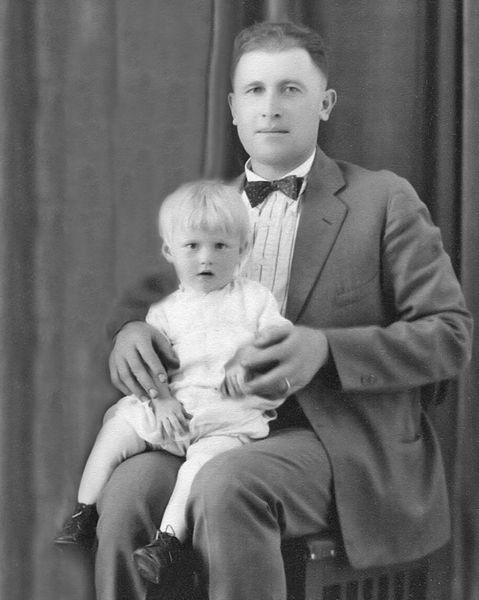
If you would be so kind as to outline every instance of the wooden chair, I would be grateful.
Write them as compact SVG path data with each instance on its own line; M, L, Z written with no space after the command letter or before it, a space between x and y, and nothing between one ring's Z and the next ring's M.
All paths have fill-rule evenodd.
M363 570L353 569L349 564L339 543L331 536L313 536L286 543L283 548L288 590L288 600L427 600L428 568L428 557L409 563L370 568ZM181 583L177 581L160 592L152 585L148 592L147 600L208 600L205 594L198 585L198 579L192 572L191 576L185 576Z
M285 546L283 551L288 585L288 600L427 600L428 570L429 563L427 557L413 562L358 570L351 567L344 554L339 543L331 536L312 536Z

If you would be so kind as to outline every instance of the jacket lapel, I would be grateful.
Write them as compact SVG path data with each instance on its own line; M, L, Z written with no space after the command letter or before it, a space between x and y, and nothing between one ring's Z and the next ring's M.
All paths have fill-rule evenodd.
M311 170L303 199L292 262L286 311L286 317L293 322L297 321L309 294L319 276L336 239L348 210L346 205L334 194L346 184L341 172L335 162L327 157L318 147L316 157Z

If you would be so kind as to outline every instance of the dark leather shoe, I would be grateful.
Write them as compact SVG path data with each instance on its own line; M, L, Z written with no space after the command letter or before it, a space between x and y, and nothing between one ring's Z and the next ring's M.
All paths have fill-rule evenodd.
M54 539L54 543L60 545L71 544L78 545L87 550L93 550L96 540L96 525L98 520L98 516L95 505L89 505L78 503L74 512L70 518L65 522L61 531L58 536Z
M138 571L144 579L153 583L158 584L164 580L165 576L175 568L183 564L186 558L186 552L184 547L178 539L170 533L157 531L154 541L144 547L137 549L133 555L134 561Z

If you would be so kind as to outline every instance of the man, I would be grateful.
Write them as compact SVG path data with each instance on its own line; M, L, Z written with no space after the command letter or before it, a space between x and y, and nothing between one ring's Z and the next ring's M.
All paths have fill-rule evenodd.
M273 329L252 346L242 363L255 374L247 392L273 397L289 393L270 437L213 459L202 469L195 480L187 512L195 552L200 559L211 600L285 600L286 592L280 540L320 532L337 524L349 560L356 568L415 559L445 544L450 532L446 486L437 440L420 402L423 387L457 376L470 356L471 320L449 260L427 210L408 183L388 171L371 172L351 164L330 160L316 145L319 122L328 120L337 94L327 87L327 61L322 41L315 32L293 25L264 23L242 31L235 42L230 107L240 140L250 156L241 184L251 198L255 235L249 274L269 286L295 327L291 330ZM172 489L180 460L162 453L150 453L125 462L113 475L100 504L97 586L99 599L142 598L143 584L132 566L131 553L151 540ZM155 377L164 378L163 368L153 348L161 347L163 362L175 361L164 340L142 322L147 304L170 290L171 278L166 272L152 281L143 303L126 298L111 323L116 335L110 365L113 380L122 391L143 396L155 394ZM287 183L276 183L264 200L259 196L267 181L278 180L288 175ZM154 474L161 469L171 474L160 481Z

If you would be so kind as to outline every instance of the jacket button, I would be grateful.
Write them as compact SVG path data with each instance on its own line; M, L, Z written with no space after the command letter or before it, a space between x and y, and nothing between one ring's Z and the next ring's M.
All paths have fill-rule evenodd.
M377 378L375 375L371 374L366 374L368 375L362 375L361 377L361 381L362 385L366 386L367 385L371 385L377 382Z

